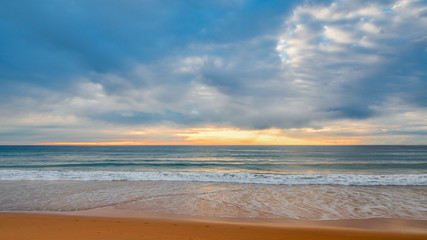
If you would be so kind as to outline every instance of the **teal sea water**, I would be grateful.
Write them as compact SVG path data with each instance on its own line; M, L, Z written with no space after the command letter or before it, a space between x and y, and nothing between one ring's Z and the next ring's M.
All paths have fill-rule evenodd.
M427 219L427 146L0 146L0 211L59 211L82 210L106 207L127 210L138 210L192 215L226 217L289 217L303 219L333 219L387 217L417 219Z

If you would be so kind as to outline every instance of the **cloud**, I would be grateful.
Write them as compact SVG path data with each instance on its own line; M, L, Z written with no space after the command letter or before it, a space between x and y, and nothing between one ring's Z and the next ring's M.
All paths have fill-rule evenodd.
M0 65L2 79L35 81L48 86L55 86L56 78L61 77L61 81L67 80L64 76L71 77L93 71L101 73L122 73L126 71L129 63L136 62L146 64L180 52L193 42L210 43L223 43L238 41L244 37L250 37L260 32L267 33L271 28L269 24L280 24L275 19L279 12L287 6L279 1L274 1L268 4L258 1L249 4L244 1L204 1L203 5L195 1L145 1L129 0L125 2L92 0L88 1L80 0L69 2L61 2L49 0L43 2L28 0L18 2L3 2L0 11L1 46L2 54ZM257 21L258 17L262 17L267 14L271 14L267 21Z
M427 54L421 53L425 46L425 42L418 45L414 42L422 42L427 33L424 27L427 21L423 14L427 6L421 1L399 1L373 2L336 1L327 6L309 5L301 6L295 9L292 15L286 22L287 27L276 48L279 52L291 78L297 79L296 90L300 82L310 86L309 98L317 98L322 105L316 107L322 112L330 112L335 117L360 118L369 118L376 114L373 108L388 100L388 96L398 96L413 104L425 105L425 95L415 89L425 89L427 74L421 66L427 64Z
M422 1L351 1L347 0L299 2L279 1L184 1L180 2L160 1L150 2L129 0L125 4L112 1L77 1L62 3L55 1L34 2L29 0L21 3L2 3L0 10L0 49L3 55L0 59L0 122L3 127L0 132L6 138L19 142L27 132L31 143L35 138L46 143L58 138L61 143L83 138L87 141L108 138L113 142L117 139L134 140L135 136L123 133L163 127L178 129L240 129L252 134L263 130L282 129L282 135L276 137L283 139L311 138L334 137L347 136L354 143L378 136L377 141L384 141L383 135L418 135L406 141L423 141L417 131L423 132L426 125L422 122L427 106L427 72L424 68L427 64L427 5ZM168 135L174 141L185 141L185 136L172 132L159 134L166 139ZM188 137L198 136L196 132L192 132ZM363 128L365 132L354 129Z

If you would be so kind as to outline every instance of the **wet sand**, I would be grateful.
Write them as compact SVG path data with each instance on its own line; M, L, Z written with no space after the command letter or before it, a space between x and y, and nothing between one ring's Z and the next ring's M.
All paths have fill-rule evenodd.
M165 216L153 214L125 216L126 212L121 212L122 215L112 215L106 216L104 212L93 212L89 214L83 212L67 213L0 213L0 239L30 239L34 240L67 239L79 240L100 239L106 240L113 239L167 239L171 240L222 239L291 239L295 240L302 239L427 239L427 221L421 220L376 219L358 220L316 221L278 220L246 219L202 219L193 217L177 216Z

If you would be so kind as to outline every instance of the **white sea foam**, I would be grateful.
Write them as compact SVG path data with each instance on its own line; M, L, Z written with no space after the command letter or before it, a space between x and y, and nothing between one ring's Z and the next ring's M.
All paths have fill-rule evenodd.
M245 173L213 172L134 172L112 171L57 171L35 170L0 170L0 180L11 180L17 181L26 180L59 181L63 180L74 181L184 181L207 182L239 183L256 184L296 185L343 185L366 186L427 186L427 174L403 174L381 175L332 174L267 174Z
M426 202L427 186L350 186L328 185L277 185L171 181L0 181L0 211L69 211L101 208L105 207L129 211L138 210L149 212L200 216L223 217L289 218L319 220L347 219L387 218L427 219L427 206Z

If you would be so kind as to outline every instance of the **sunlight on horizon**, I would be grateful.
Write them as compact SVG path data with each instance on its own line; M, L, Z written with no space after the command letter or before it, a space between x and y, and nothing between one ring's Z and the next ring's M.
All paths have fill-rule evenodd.
M360 144L360 139L342 138L342 139L322 137L317 136L307 137L307 136L298 138L285 135L283 130L279 129L247 130L235 128L223 128L207 127L205 128L192 128L180 130L170 129L152 129L145 131L134 131L126 132L127 135L137 135L141 137L148 134L159 134L172 136L177 140L173 141L157 141L129 139L116 140L77 142L68 141L64 142L41 142L37 145L351 145ZM311 129L302 129L300 130L308 133L317 131Z

